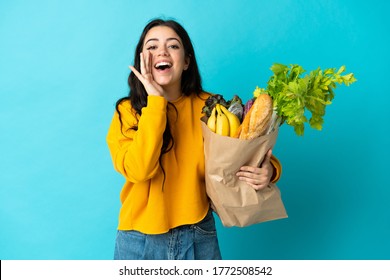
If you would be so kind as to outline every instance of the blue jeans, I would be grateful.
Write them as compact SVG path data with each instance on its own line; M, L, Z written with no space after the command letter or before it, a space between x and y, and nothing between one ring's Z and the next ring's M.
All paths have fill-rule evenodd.
M197 224L181 226L170 230L169 232L162 234L151 235L132 230L126 231L118 230L116 238L114 257L115 260L205 260L220 260L221 256L216 231L214 217L210 210L205 218Z

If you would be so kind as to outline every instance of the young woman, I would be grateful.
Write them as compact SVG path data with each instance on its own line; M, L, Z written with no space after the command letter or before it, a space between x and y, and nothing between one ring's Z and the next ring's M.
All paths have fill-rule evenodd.
M126 181L120 195L122 205L120 212L114 259L221 259L214 221L205 189L205 177L203 142L200 122L202 108L209 94L203 91L199 72L192 43L185 29L177 21L156 19L148 23L144 29L135 51L134 65L128 79L130 90L129 96L117 100L116 109L107 136L107 140L115 169L124 176ZM271 180L276 181L279 177L281 168L279 162L269 152L261 167L245 166L236 174L241 180L245 180L257 190L266 187Z

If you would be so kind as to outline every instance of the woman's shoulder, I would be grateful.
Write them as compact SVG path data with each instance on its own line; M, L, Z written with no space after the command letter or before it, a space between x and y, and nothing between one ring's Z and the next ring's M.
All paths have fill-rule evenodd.
M123 98L119 100L118 100L117 104L117 108L121 110L129 110L131 108L131 104L129 99L127 98Z
M128 98L124 98L117 103L117 107L118 111L122 114L123 113L127 114L128 113L134 113L134 111L131 104L130 100Z
M123 123L127 123L132 125L137 122L139 116L138 116L137 112L133 108L129 99L127 98L123 98L125 99L120 100L116 107L115 113L118 115L118 113L120 114L119 116Z
M212 93L204 91L201 92L195 95L197 98L198 99L204 102L205 100L206 102L207 98L211 96L212 95L213 95Z

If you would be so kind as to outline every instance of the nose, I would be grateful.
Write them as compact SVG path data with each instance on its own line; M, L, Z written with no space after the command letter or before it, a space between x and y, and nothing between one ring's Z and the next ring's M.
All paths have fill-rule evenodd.
M163 46L159 49L158 56L168 56L169 54L167 49L166 46Z

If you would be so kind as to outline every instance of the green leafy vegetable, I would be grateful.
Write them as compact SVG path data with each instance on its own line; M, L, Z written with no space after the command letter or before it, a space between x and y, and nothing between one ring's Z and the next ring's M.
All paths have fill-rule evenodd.
M281 64L274 64L271 68L273 75L268 81L266 89L256 88L254 93L254 97L263 92L267 93L273 98L275 111L279 118L280 125L285 122L294 127L295 134L300 135L304 135L304 125L307 121L311 127L320 131L323 125L326 106L330 104L334 97L334 90L338 84L344 84L348 86L356 81L353 73L341 75L345 72L345 66L340 67L339 69L333 68L322 70L319 68L302 77L302 74L306 72L301 66L294 64L288 66ZM309 121L305 114L308 110L311 114Z

